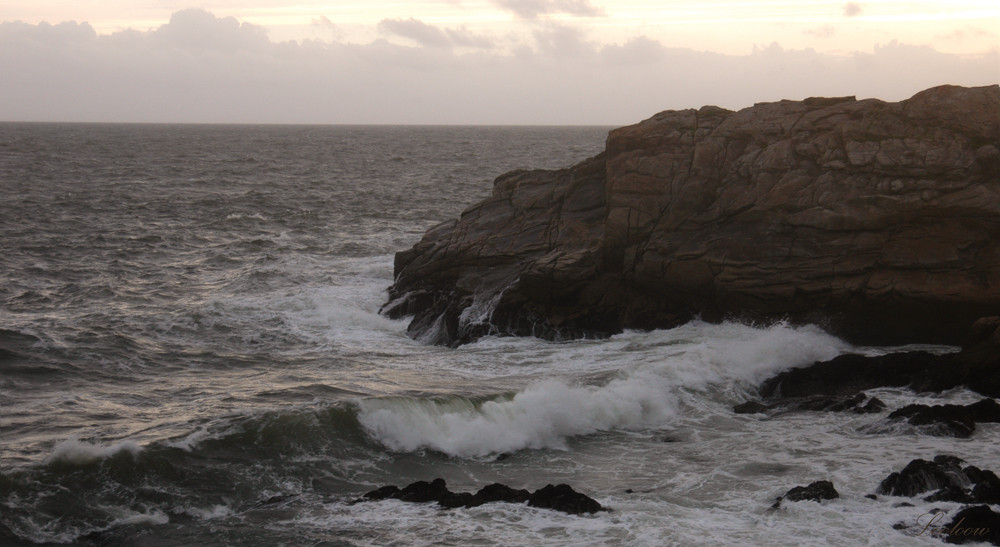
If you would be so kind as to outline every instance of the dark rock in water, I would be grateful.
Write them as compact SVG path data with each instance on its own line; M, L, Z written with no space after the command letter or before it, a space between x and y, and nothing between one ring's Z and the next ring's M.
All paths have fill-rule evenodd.
M954 381L950 379L947 367L941 356L923 352L906 352L873 357L854 354L841 355L831 360L783 372L765 381L760 387L761 396L789 398L817 395L836 396L851 396L860 391L882 387L914 387L918 391L941 391L955 387ZM918 380L921 386L913 386Z
M463 507L472 507L473 499L473 494L467 492L459 493L449 493L441 497L438 502L441 507L449 509Z
M939 405L931 406L919 404L912 404L892 412L889 416L890 419L898 419L905 418L911 424L917 426L933 426L931 427L922 427L921 431L933 435L966 438L970 437L975 430L975 423L963 405Z
M772 506L775 509L779 508L781 503L786 500L795 502L800 501L819 501L839 498L840 496L834 487L831 481L815 481L807 486L797 486L789 490L785 495L778 498Z
M919 404L908 405L893 412L889 415L889 419L906 419L910 424L918 426L932 426L920 428L923 432L936 435L964 438L970 437L975 430L975 423L989 422L994 423L1000 422L1000 405L992 399L984 399L971 405L937 405L931 406Z
M842 397L821 395L773 400L767 403L751 401L734 406L733 411L737 414L752 414L759 413L809 411L832 412L844 412L850 410L856 413L871 413L878 412L885 408L885 404L876 398L868 399L863 392L850 397ZM867 399L867 403L862 405Z
M492 502L523 503L529 500L531 493L526 489L516 490L506 485L498 483L495 483L484 487L475 494L471 498L466 507L473 507Z
M972 419L978 423L1000 423L1000 405L993 399L983 399L976 403L966 406L965 409L969 412Z
M962 386L989 397L1000 397L1000 317L985 317L975 323L965 345L959 353L933 354L926 352L905 352L872 357L854 354L841 355L831 360L783 372L763 382L759 388L761 396L777 399L823 395L833 397L853 396L860 391L882 387L908 387L918 392L940 392ZM973 405L973 422L995 422L1000 420L1000 405L991 400L985 400ZM987 337L981 333L994 328Z
M987 470L982 470L973 466L968 466L964 471L969 480L975 484L972 490L971 497L972 501L979 503L1000 504L1000 478L994 472Z
M604 152L565 170L508 172L495 180L492 196L464 211L460 218L432 227L414 247L396 254L394 283L383 311L392 318L412 315L410 334L431 343L458 345L488 334L531 335L552 338L610 335L626 328L670 328L698 316L711 321L732 317L761 321L780 319L820 324L851 341L874 344L917 342L959 343L974 320L1000 309L1000 221L1000 87L934 87L898 103L852 97L763 103L735 112L716 107L662 112L640 123L610 131Z
M963 488L969 484L961 468L962 459L950 456L936 456L932 462L921 459L912 460L901 472L894 472L882 481L877 490L877 494L911 497L924 492L937 490L951 486Z
M572 514L595 513L603 509L599 502L583 494L574 491L569 485L563 484L554 486L550 484L532 493L528 501L529 506L559 510Z
M439 501L453 494L447 489L445 481L439 478L428 483L427 481L417 481L401 489L396 498L404 501L415 502L419 503L424 502Z
M963 383L973 390L983 395L1000 399L1000 317L996 316L979 318L972 326L971 331L963 346L962 352L958 356L958 372L966 379Z
M438 478L430 482L424 481L417 481L401 489L392 485L385 486L367 493L353 503L391 499L417 503L436 502L443 508L475 507L492 502L523 503L527 502L531 506L552 509L574 514L590 513L602 510L601 504L586 495L574 491L570 486L563 484L556 486L549 485L533 493L523 489L517 490L498 482L484 487L474 494L450 492L443 479Z
M988 542L994 545L1000 545L1000 513L995 512L988 505L980 505L964 508L956 514L951 522L943 526L940 532L945 536L945 542L956 544L975 542Z
M734 405L733 411L737 414L750 414L765 413L772 409L771 407L762 403L755 401L748 401L735 406Z
M931 462L921 459L911 461L902 471L893 473L883 480L877 491L880 494L911 497L927 492L934 492L928 496L924 497L924 501L950 501L964 503L1000 503L1000 480L994 472L973 466L962 467L963 460L952 456L938 456Z
M364 500L368 500L375 501L387 499L395 499L399 497L400 490L397 486L391 485L387 485L375 490L365 493L362 498Z
M886 404L876 397L872 397L863 406L854 408L853 411L856 413L863 414L878 413L886 409Z

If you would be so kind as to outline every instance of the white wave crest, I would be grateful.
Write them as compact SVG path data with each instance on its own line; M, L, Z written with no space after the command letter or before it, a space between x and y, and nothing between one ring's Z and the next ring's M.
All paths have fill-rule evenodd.
M721 387L721 397L736 398L742 390L780 371L832 358L851 346L813 326L794 327L781 323L762 328L733 323L711 324L696 321L676 329L648 332L627 332L604 341L552 345L538 340L500 339L486 340L465 350L470 358L481 359L483 349L498 350L489 366L469 364L468 374L474 375L478 365L486 382L511 374L536 373L572 378L615 377L602 386L582 385L570 380L544 379L518 389L513 397L488 401L478 406L466 398L435 399L389 398L358 401L360 423L372 437L395 451L412 451L427 448L462 457L482 456L531 448L565 448L567 438L606 430L672 426L678 407L705 399L691 394Z
M478 406L465 398L442 400L389 398L359 401L359 421L369 434L393 450L410 451L428 448L456 456L469 457L503 453L526 448L566 448L566 438L612 429L646 427L664 423L677 414L667 386L658 376L638 374L609 382L606 386L574 386L558 380L550 379L533 384L509 399L488 401Z
M44 461L49 464L65 464L82 466L91 464L122 452L127 452L134 456L143 450L135 441L122 441L109 446L82 441L76 438L70 438L59 443L54 447L52 452Z

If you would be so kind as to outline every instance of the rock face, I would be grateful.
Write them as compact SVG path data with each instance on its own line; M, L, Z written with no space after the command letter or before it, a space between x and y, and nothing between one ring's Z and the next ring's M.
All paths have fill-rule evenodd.
M410 333L430 343L457 345L491 333L563 338L607 335L628 328L670 328L698 316L710 321L731 317L755 320L787 319L820 324L854 342L887 343L911 341L957 343L975 319L1000 310L1000 87L936 87L897 103L846 97L764 103L736 112L715 107L664 112L638 124L610 131L604 152L564 171L516 171L497 178L491 197L463 212L460 218L432 228L416 246L395 256L395 281L384 313L396 317L413 314Z

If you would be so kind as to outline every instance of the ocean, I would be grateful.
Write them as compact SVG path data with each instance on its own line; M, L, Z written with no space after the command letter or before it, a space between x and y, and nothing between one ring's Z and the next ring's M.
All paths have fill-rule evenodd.
M798 412L771 416L733 414L732 407L753 397L755 384L780 371L852 351L873 355L901 349L956 350L948 347L854 347L814 326L691 323L678 328L648 332L628 331L604 340L553 341L492 336L455 349L421 344L406 335L406 323L378 315L393 274L393 254L414 245L426 230L489 195L493 178L511 169L567 167L602 150L608 127L266 126L45 124L4 123L0 133L0 545L941 545L940 540L893 529L894 523L916 524L928 509L901 505L899 498L865 499L887 475L914 459L950 453L988 470L1000 462L1000 424L981 424L969 440L920 435L911 426L887 425L884 414ZM582 517L508 502L451 510L395 500L351 504L367 490L439 477L454 491L474 491L495 481L530 490L565 482L611 510ZM936 395L881 388L868 391L894 408L909 403L970 403L980 398L964 389ZM842 498L769 507L791 487L824 479L832 481Z

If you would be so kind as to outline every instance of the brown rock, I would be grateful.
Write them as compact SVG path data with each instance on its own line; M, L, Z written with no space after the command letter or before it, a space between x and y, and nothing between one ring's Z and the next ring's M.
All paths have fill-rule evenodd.
M610 131L605 152L566 170L517 171L498 177L491 197L431 231L413 249L396 254L396 277L385 312L393 316L413 315L411 333L433 343L460 344L491 332L552 338L607 335L628 328L672 327L699 315L708 321L731 317L761 320L781 318L818 323L855 342L892 343L911 341L958 343L975 318L996 314L1000 303L1000 94L997 85L977 88L937 86L898 103L852 97L763 103L734 113L717 107L664 112L637 124Z

